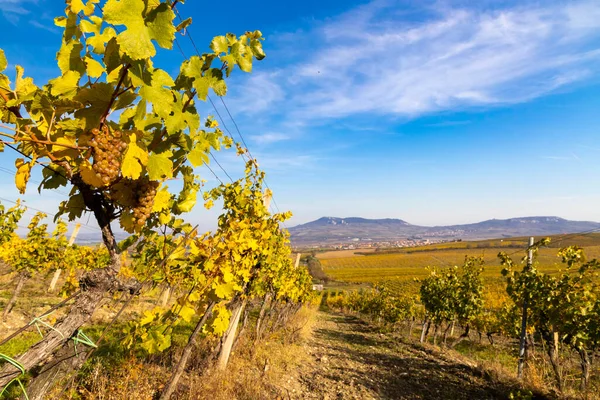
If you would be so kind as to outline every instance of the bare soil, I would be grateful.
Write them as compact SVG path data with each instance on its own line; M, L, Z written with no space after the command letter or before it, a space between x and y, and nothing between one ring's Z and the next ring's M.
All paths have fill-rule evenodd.
M313 336L306 345L306 350L311 356L312 361L303 365L298 375L286 388L288 398L295 399L508 399L511 393L520 399L517 382L500 382L489 374L449 351L441 351L429 346L425 347L396 335L380 333L378 329L355 317L320 311ZM545 395L533 394L533 399L546 399Z

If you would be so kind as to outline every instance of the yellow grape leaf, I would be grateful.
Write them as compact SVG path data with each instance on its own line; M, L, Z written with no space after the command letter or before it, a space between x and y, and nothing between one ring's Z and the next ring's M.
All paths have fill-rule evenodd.
M121 168L123 176L134 179L138 179L140 176L142 171L142 167L146 165L148 161L148 153L137 145L136 140L136 134L132 133L129 139L130 141L123 159Z
M31 170L33 163L33 161L29 163L25 163L24 158L17 158L15 161L15 165L17 169L16 175L15 176L15 180L16 186L20 193L24 194L26 189L27 183L30 177Z
M166 187L158 191L158 192L155 197L152 212L159 212L168 208L171 197L171 195L168 191Z
M196 302L200 300L202 294L201 291L197 290L194 290L189 294L188 299L191 302Z
M217 336L221 336L227 329L229 325L229 321L231 314L224 304L221 303L213 308L212 317L208 322L203 328L204 333L211 333Z
M72 99L76 94L79 87L79 81L81 76L78 72L69 70L63 75L54 79L50 80L49 83L51 86L50 92L52 96L59 97L63 97L67 99Z
M187 322L191 322L192 318L195 316L196 312L194 308L186 304L184 304L179 312L179 314L183 320Z
M76 146L76 143L74 139L69 137L63 136L65 137L60 137L55 141L56 145L52 145L52 150L56 158L63 158L69 160L75 159L78 155L78 151L74 149L66 146Z
M234 276L230 270L230 269L223 268L223 281L227 283L231 282L234 278Z
M231 282L230 283L226 283L218 284L214 286L214 294L217 298L222 299L228 299L232 297L235 289L235 283Z
M205 163L208 164L209 160L208 155L208 150L205 143L198 143L188 154L188 159L192 165L192 166L196 167L200 166Z
M89 0L86 5L84 5L83 0L72 0L71 3L71 11L77 14L78 13L83 11L83 12L86 16L90 16L94 11L94 4L99 2L99 0Z
M168 178L172 178L173 174L173 163L170 158L172 155L172 151L166 151L157 154L155 153L150 155L148 159L147 167L149 178L152 180L159 180L164 177Z
M135 225L133 221L133 215L130 213L125 213L125 212L121 214L119 221L121 226L126 232L130 233L134 233L135 229Z
M157 306L153 310L149 311L151 310L144 311L144 316L145 317L140 320L140 325L145 325L149 324L160 317L162 310L161 308Z
M91 57L86 57L85 60L87 74L92 78L98 78L105 72L105 68L97 61Z
M4 71L8 65L7 60L4 52L1 48L0 50L0 72Z
M171 214L167 211L163 212L162 211L159 215L159 220L160 224L165 225L167 225L171 220Z
M121 71L123 66L121 65L119 65L119 66L111 71L107 76L107 82L111 83L115 83L120 79ZM132 109L130 109L134 112L136 110Z
M197 199L197 190L191 190L180 196L178 200L177 206L180 211L185 212L189 212L193 208L196 203Z
M87 184L91 186L96 188L103 187L104 185L103 181L98 177L92 168L91 164L87 161L84 161L80 167L80 174L83 181Z

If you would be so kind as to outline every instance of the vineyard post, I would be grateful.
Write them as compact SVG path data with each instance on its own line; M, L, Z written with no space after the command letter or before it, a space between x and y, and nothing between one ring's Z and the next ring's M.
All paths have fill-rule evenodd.
M55 272L52 280L49 287L48 292L53 292L55 288L57 282L61 274L62 270L61 268L58 268ZM68 245L69 247L73 245L76 238L81 227L81 223L77 223L73 231L69 240Z
M519 359L518 364L518 368L517 375L519 379L523 379L523 367L525 359L526 341L527 317L527 309L528 303L527 299L528 293L524 294L522 309L522 317L520 337ZM526 270L527 272L530 270L533 263L533 250L534 238L530 236L528 249Z
M233 345L240 319L241 315L247 304L247 298L241 299L240 295L240 299L232 302L233 306L231 311L232 313L230 317L229 327L223 335L221 339L221 346L218 357L217 365L217 369L224 371L226 369ZM272 197L270 190L267 190L263 195L263 203L265 210L269 209ZM250 290L250 285L247 285L248 290ZM259 273L256 270L255 273Z
M296 258L294 268L297 269L299 265L301 256L301 254L302 253L298 252Z
M160 297L160 303L161 307L166 307L171 297L171 286L167 284L167 285Z

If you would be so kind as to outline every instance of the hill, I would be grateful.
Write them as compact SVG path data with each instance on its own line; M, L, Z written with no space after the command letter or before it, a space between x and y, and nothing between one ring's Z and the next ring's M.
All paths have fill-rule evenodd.
M344 218L332 217L323 217L311 222L289 228L293 245L306 245L344 243L367 241L377 242L386 241L394 241L413 238L420 239L443 240L472 240L498 238L502 237L533 236L573 233L600 229L600 223L588 221L572 221L553 216L537 216L506 219L492 219L476 223L445 226L435 226L431 227L414 225L400 219L370 219L355 217Z

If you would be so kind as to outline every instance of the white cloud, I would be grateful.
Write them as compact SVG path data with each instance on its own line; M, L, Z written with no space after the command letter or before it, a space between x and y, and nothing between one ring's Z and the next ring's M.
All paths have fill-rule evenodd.
M259 72L253 73L250 77L244 80L243 90L239 95L228 101L235 112L236 113L261 113L273 106L276 102L281 102L284 98L285 93L278 83L281 79L279 71L267 72Z
M437 8L427 10L426 18L406 18L397 3L382 1L375 1L324 23L309 34L301 33L296 43L308 42L304 62L279 68L277 72L261 74L252 82L243 97L246 112L281 112L281 106L273 107L279 101L290 119L311 120L327 118L340 118L360 114L373 114L411 117L443 111L516 103L530 100L596 76L600 68L600 2L580 2L568 4L516 6L500 9Z
M269 144L282 141L288 140L291 138L290 135L280 133L271 132L257 135L252 135L251 137L253 141L259 144Z
M54 24L47 25L43 24L38 21L34 20L29 20L30 24L35 27L39 29L42 29L48 31L52 33L59 34L60 32L56 27Z
M29 14L31 11L28 7L28 3L37 4L37 0L0 0L0 11L7 20L13 24L17 24L22 16Z

